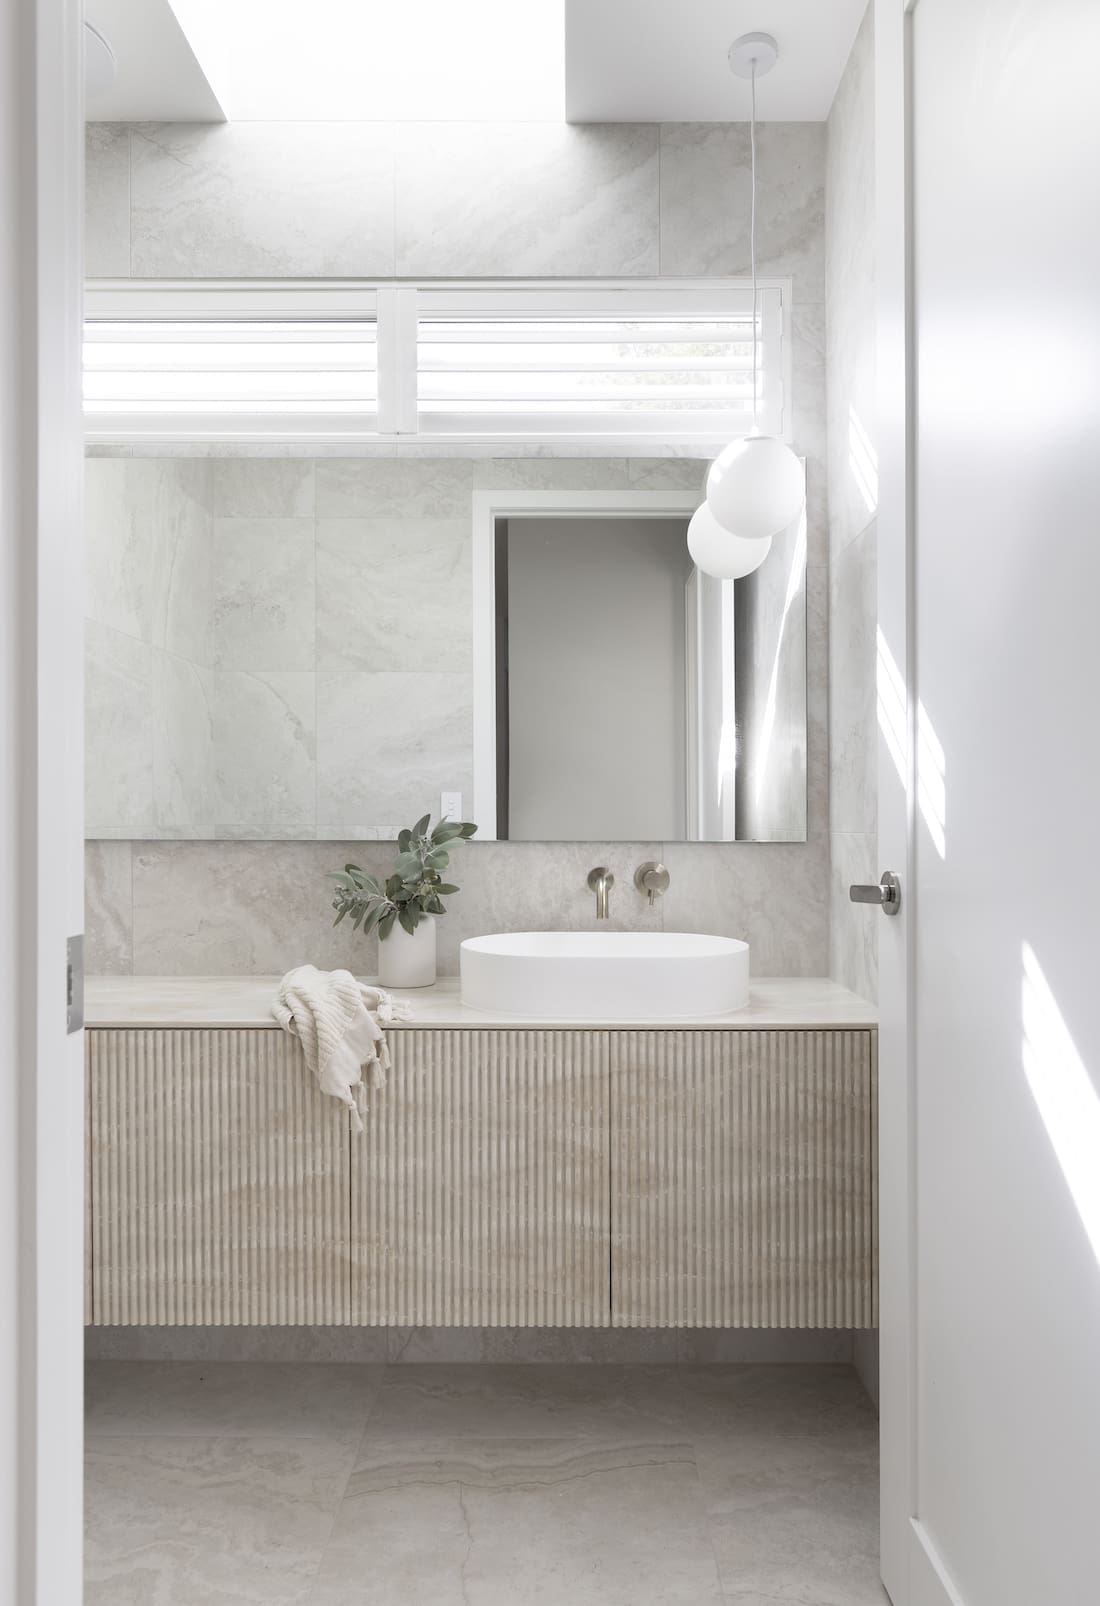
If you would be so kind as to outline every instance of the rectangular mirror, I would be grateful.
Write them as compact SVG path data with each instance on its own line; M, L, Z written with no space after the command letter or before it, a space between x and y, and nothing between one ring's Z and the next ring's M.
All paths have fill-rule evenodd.
M537 841L800 841L806 838L806 554L804 521L777 537L765 564L745 580L720 582L696 573L686 550L686 525L701 496L704 464L648 465L641 460L299 459L98 457L88 460L87 835L98 838L386 839L427 811L477 820L480 838ZM671 491L639 491L648 471Z
M778 539L761 570L741 580L716 580L697 571L686 548L687 518L602 513L567 517L514 517L494 520L492 688L488 692L475 673L474 727L492 721L491 774L477 776L476 797L495 804L495 816L482 807L485 834L512 840L798 841L806 835L805 543L796 527Z

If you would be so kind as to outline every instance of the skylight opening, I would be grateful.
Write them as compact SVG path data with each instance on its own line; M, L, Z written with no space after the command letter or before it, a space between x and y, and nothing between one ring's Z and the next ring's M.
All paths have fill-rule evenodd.
M472 0L461 6L450 0L422 0L400 6L375 0L229 0L170 0L178 21L227 117L231 120L324 121L564 121L564 0Z

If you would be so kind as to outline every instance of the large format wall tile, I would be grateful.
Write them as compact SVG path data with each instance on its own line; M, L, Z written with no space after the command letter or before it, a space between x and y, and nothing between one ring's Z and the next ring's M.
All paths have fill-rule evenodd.
M232 518L213 521L214 604L213 609L214 661L218 670L301 671L315 668L315 544L312 518Z
M134 967L137 974L277 974L306 961L325 968L346 967L367 975L376 972L376 944L364 941L345 923L333 929L332 886L326 875L351 860L369 867L382 867L392 855L392 846L382 852L366 843L264 842L219 841L135 843L133 865Z
M211 458L207 467L209 511L214 518L291 518L310 517L314 512L314 459L310 457L263 457L238 456Z
M364 825L408 825L424 813L438 814L441 792L461 792L464 799L474 796L474 702L470 675L406 675L321 671L316 679L316 814L319 834L329 836Z
M663 858L671 874L671 886L664 899L664 929L738 936L750 943L750 965L754 975L824 975L828 961L828 851L826 839L817 836L804 844L665 844Z
M155 829L153 765L153 647L89 619L85 632L85 740L87 752L99 758L85 767L85 819L88 835L127 835L140 838Z
M317 525L317 662L320 669L470 672L472 665L472 601L469 518L452 520L391 517L364 519L319 519Z
M831 842L830 973L832 978L865 998L877 999L879 912L872 906L851 904L848 888L854 883L873 884L879 880L878 834L833 832Z
M213 818L213 765L214 679L212 671L166 652L155 652L153 667L153 775L155 815L158 831L164 835L199 836L207 833Z
M304 671L217 671L213 748L216 783L215 821L221 826L250 826L263 835L276 827L314 826L316 818L316 676Z
M833 103L827 126L827 408L830 577L830 805L831 849L830 975L866 997L876 997L879 920L848 901L849 883L878 881L877 830L876 628L877 624L876 557L877 459L875 392L874 11L869 5Z
M389 127L371 123L242 123L217 125L167 124L135 126L132 138L132 271L136 276L201 278L262 276L315 277L382 277L393 274L393 160Z
M204 505L206 464L198 460L96 459L86 463L86 526L88 545L88 616L119 631L204 664L211 662L210 602L211 596L209 518Z
M130 275L130 130L128 125L89 123L86 127L85 154L85 272L88 278L122 278Z
M673 275L742 274L749 272L750 153L748 124L662 124L660 144L661 196L661 273ZM758 125L758 268L764 276L793 276L795 301L824 301L825 126L818 123L764 123Z
M85 900L85 967L88 975L129 974L133 968L132 919L132 847L129 840L117 841L88 841L85 846L84 896Z
M484 467L469 458L440 458L430 459L370 459L336 458L319 460L316 465L316 511L319 519L384 518L390 517L444 519L469 518L474 478Z
M609 929L713 932L748 939L755 975L822 975L829 965L828 857L824 840L818 837L807 844L533 844L473 842L454 853L448 873L463 890L447 900L448 912L438 928L440 973L457 975L461 939L492 931L594 928L594 901L585 879L591 866L607 863L615 873ZM135 842L133 864L133 968L137 974L275 974L303 961L372 975L377 969L377 944L342 925L334 929L329 874L350 860L385 875L395 852L392 841ZM662 858L673 875L669 894L652 909L630 882L638 862Z
M877 582L876 526L872 524L863 534L834 554L830 585L830 733L831 757L830 821L833 832L874 832L877 828L877 774L878 752L876 661Z
M457 791L472 799L472 678L467 674L325 672L317 676L318 731L317 806L319 831L328 836L357 825L407 825L428 811L438 815L441 791Z
M397 133L397 274L403 276L610 275L655 275L658 271L658 130L654 125L480 124L400 124Z

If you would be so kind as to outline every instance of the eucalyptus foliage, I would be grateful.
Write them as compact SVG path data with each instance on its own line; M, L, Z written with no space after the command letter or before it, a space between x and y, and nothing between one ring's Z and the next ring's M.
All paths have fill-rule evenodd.
M334 925L351 916L353 927L367 933L376 927L379 937L385 940L396 922L411 936L423 916L445 914L442 896L457 893L459 886L443 881L441 873L449 864L448 848L474 836L477 824L443 819L431 830L431 815L426 815L413 826L398 833L398 852L392 872L383 884L356 864L348 863L342 871L329 873L338 885L332 905L337 912Z

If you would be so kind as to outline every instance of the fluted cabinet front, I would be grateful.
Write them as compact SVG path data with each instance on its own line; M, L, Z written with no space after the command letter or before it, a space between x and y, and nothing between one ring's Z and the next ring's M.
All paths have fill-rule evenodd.
M308 1325L348 1321L349 1131L344 1108L322 1096L304 1066L299 1045L277 1031L240 1029L130 1030L92 1029L87 1035L90 1182L92 1319L97 1325Z
M411 1028L389 1033L394 1064L385 1087L366 1093L364 1133L352 1135L344 1108L320 1093L296 1042L273 1029L92 1029L88 1034L88 1309L97 1325L276 1325L760 1327L854 1328L875 1326L875 1035L866 1030Z
M609 1325L609 1033L596 1030L406 1030L390 1033L394 1064L385 1090L371 1093L366 1133L352 1143L353 1320L364 1325L597 1326Z
M612 1294L615 1325L657 1327L868 1328L877 1325L875 1249L875 1074L873 1033L847 1030L655 1030L611 1033L612 1124Z

